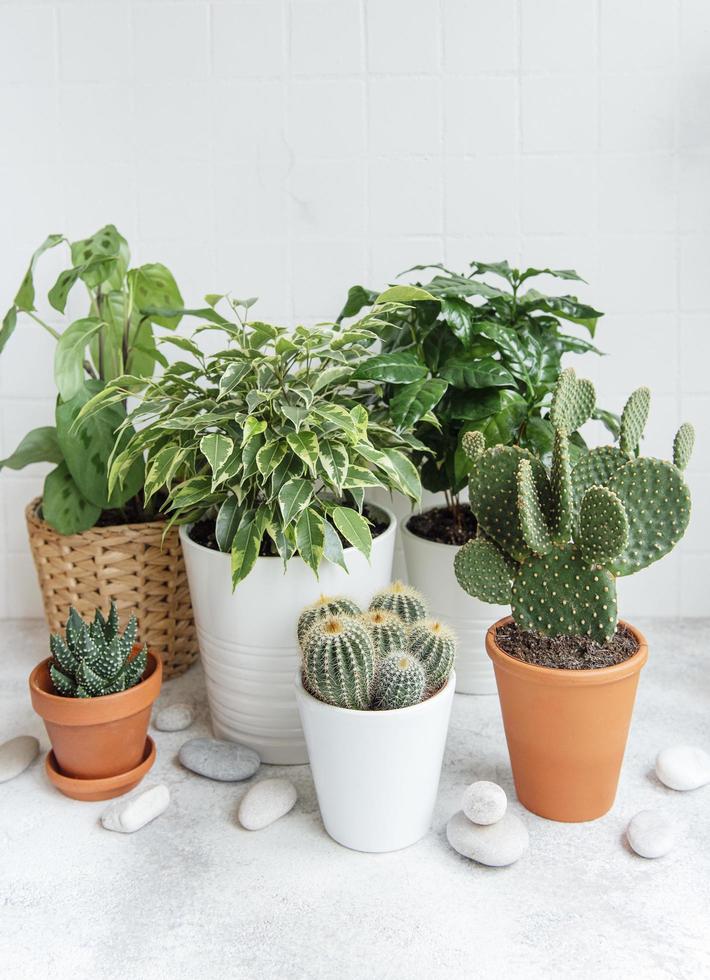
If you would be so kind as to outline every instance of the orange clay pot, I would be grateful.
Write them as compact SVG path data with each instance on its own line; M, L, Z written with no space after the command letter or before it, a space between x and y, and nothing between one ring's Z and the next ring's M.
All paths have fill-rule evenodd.
M640 671L647 659L648 649L644 636L632 626L622 622L635 636L639 644L639 651L624 662L610 667L585 670L554 669L525 663L500 650L496 642L496 629L512 620L508 616L492 626L486 634L486 649L493 662L516 792L521 803L530 811L551 820L570 822L590 821L604 815L614 803Z
M146 670L141 681L127 690L116 694L83 699L61 696L55 693L49 673L50 657L37 665L30 675L29 684L33 708L42 717L52 745L55 765L62 775L81 780L101 780L126 774L140 766L146 760L147 732L152 705L161 690L162 664L158 656L149 652Z

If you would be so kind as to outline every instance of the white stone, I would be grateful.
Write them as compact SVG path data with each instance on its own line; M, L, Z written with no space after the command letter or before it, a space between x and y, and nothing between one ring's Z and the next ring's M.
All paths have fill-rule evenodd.
M657 757L655 770L658 779L668 787L675 790L684 791L696 789L710 782L710 754L698 747L689 745L676 745L660 751Z
M458 853L485 865L495 867L510 865L519 859L528 848L529 838L526 826L516 815L508 812L496 823L488 825L479 825L470 821L462 810L452 816L447 825L447 837L450 844Z
M265 828L290 811L297 800L297 792L295 787L288 779L280 778L261 780L251 787L244 796L239 806L238 817L241 824L246 830L259 830Z
M101 822L105 829L123 833L133 833L141 828L164 812L170 803L170 796L168 788L165 784L160 784L130 797L119 799L111 804L101 817Z
M504 816L507 806L507 799L504 789L493 782L481 780L473 783L465 789L462 798L462 810L469 820L479 825L490 825L496 823Z
M194 719L194 711L191 704L183 702L179 702L163 708L158 711L154 720L154 727L160 731L171 732L180 731L190 727Z
M671 850L675 842L675 831L673 823L663 814L654 810L642 810L633 817L629 823L627 830L627 839L629 844L638 855L645 858L656 858L664 856Z
M39 743L36 737L24 735L15 737L0 745L0 783L12 779L23 772L37 756L39 751Z

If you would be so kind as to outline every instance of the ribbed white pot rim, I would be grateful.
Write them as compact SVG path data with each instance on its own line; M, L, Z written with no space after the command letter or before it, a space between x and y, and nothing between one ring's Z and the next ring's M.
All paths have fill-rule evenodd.
M411 515L401 522L400 528L402 535L410 538L425 547L433 549L437 549L441 552L447 552L451 553L453 549L457 550L463 546L459 545L432 541L414 533L408 527L408 523L412 516L419 516L428 513L433 510L440 509L437 507L431 507L415 515Z
M231 562L230 553L217 550L200 544L192 539L189 533L195 523L191 523L179 526L179 534L182 544L208 553L220 560ZM386 540L388 536L392 536L396 533L397 525L397 519L393 511L381 503L374 504L370 502L369 506L385 514L389 522L388 528L372 540L373 549L378 542ZM257 562L272 561L284 562L280 556L258 556ZM348 553L354 553L359 551L354 546L350 545L343 548L344 557L347 558ZM306 564L300 556L293 556L288 562L301 562Z
M352 716L358 716L377 717L381 722L396 715L403 717L412 717L414 713L421 713L429 708L445 693L449 685L453 684L455 689L456 677L455 669L451 671L445 684L433 695L414 705L403 708L381 710L377 709L355 709L345 708L322 701L312 695L303 684L301 667L299 668L294 679L294 683L300 694L315 707L330 713Z

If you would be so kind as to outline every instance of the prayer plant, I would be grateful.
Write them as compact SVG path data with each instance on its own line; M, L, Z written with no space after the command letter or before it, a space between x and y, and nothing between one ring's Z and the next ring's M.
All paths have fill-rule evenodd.
M143 311L146 306L179 306L183 301L172 274L162 264L152 263L129 269L129 245L113 225L107 225L89 238L71 243L61 234L50 235L34 253L20 287L0 329L0 353L22 320L36 322L55 341L54 374L57 391L54 426L37 427L24 437L12 455L0 462L0 467L19 469L38 461L57 464L45 479L42 502L42 517L60 534L75 534L96 525L104 511L113 511L109 519L114 523L140 521L153 516L145 510L142 492L144 473L142 461L137 457L119 485L108 490L107 469L117 427L125 422L126 408L121 402L110 403L77 426L75 422L82 407L104 389L105 383L129 371L134 376L150 377L156 362L167 363L157 347L156 326L172 332L180 321L179 313L167 316ZM43 253L60 246L68 247L70 264L59 276L46 297L52 312L40 315L36 310L35 268ZM87 313L59 329L71 291L80 283L86 293ZM131 430L124 425L122 439L126 442Z
M363 403L370 384L359 380L358 369L378 337L382 314L398 307L384 296L374 311L349 328L328 325L290 330L247 319L252 302L211 295L205 309L179 311L204 321L194 331L217 330L226 342L219 352L206 356L193 339L182 338L182 347L194 360L172 363L160 378L149 381L127 375L112 382L81 411L80 420L89 418L139 391L139 402L123 424L130 437L120 434L109 468L109 490L120 488L134 465L146 459L145 495L148 500L161 490L170 523L186 524L213 517L216 542L221 551L230 552L233 587L246 577L259 556L280 556L285 562L297 554L317 573L322 558L344 567L343 540L369 557L372 542L370 525L363 513L364 492L369 486L400 491L416 501L420 495L419 476L407 454L423 447L411 434L411 426L372 419Z
M429 453L415 454L414 461L421 468L422 486L431 491L443 491L456 519L462 520L458 495L467 483L470 462L461 445L466 432L481 431L487 445L520 445L542 458L551 452L555 433L547 415L564 353L601 352L588 340L565 332L563 321L582 326L593 338L600 312L570 295L546 295L529 286L529 281L544 274L561 280L584 281L572 270L512 269L506 261L489 264L473 261L467 274L458 274L440 265L421 265L407 271L435 270L435 274L416 294L413 287L392 287L391 294L406 288L409 300L382 315L388 324L379 330L382 350L363 365L360 373L375 383L371 404L375 417L389 417L395 425L414 424L417 437L425 444ZM361 286L353 286L338 321L357 315L375 301L377 294ZM595 414L617 435L617 417L600 409ZM572 454L585 447L578 433L570 433Z

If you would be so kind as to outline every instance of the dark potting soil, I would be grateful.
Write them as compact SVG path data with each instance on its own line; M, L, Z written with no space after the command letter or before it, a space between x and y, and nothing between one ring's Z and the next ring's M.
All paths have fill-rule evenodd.
M550 668L581 670L609 667L624 662L638 651L639 645L633 633L626 626L618 625L614 636L606 642L601 644L585 636L568 636L550 637L530 631L520 629L512 622L496 629L496 638L498 646L509 655L527 663Z
M190 538L197 543L212 550L219 550L215 535L215 519L209 518L195 523L189 531ZM388 528L389 523L380 519L378 510L369 508L366 503L363 509L363 514L370 522L370 530L373 539L382 534ZM268 536L264 535L260 546L259 555L263 557L278 557L277 553L271 540ZM349 543L340 532L336 530L344 547L350 547Z
M468 504L460 504L457 516L452 508L448 507L434 508L423 513L411 516L406 527L417 536L438 543L453 545L462 545L475 536L477 524Z

